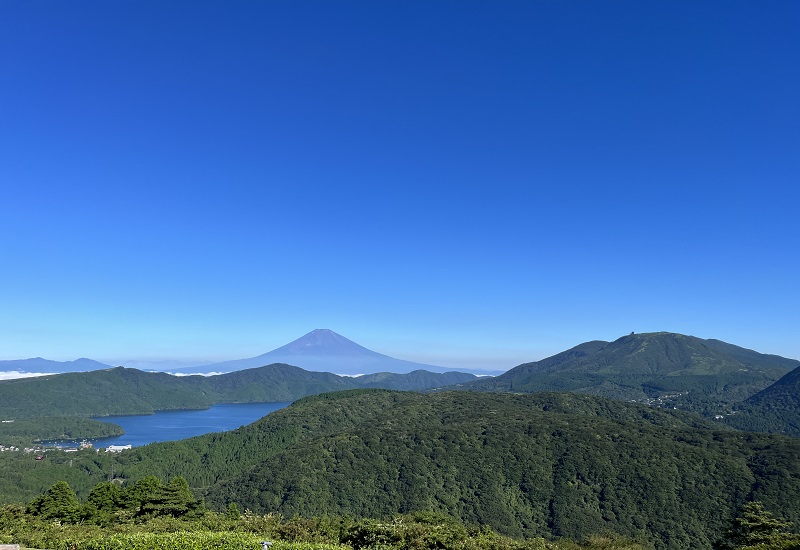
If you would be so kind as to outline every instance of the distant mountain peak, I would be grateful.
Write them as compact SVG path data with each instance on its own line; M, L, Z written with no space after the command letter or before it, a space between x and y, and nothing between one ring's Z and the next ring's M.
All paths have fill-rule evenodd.
M355 344L355 343L339 334L329 329L315 329L291 343L298 343L305 346L317 345L344 344Z
M273 351L272 353L276 352L309 355L348 355L352 354L365 355L380 355L360 345L329 329L315 329L301 337Z
M319 328L311 331L306 336L316 335L325 336L331 336L340 338L344 338L342 336L335 332L330 329L323 328Z

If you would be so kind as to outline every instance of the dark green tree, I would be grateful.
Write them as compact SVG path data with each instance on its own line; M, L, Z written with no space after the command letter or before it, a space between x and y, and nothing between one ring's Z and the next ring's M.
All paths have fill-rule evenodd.
M37 498L28 505L28 513L42 517L44 519L51 519L63 521L69 523L75 523L80 519L81 507L78 501L75 493L70 487L66 481L58 481L44 494Z
M87 501L82 510L82 517L84 521L97 524L103 526L107 526L112 524L114 520L114 514L125 507L124 493L116 484L108 482L104 482L97 485L89 494Z
M796 548L800 547L800 536L791 533L791 523L775 517L772 513L766 510L761 502L753 501L743 505L738 516L733 521L731 526L726 533L726 538L716 547L720 549L737 549L756 548L766 550L771 549Z
M91 504L99 510L111 512L115 511L123 507L123 492L116 484L108 482L104 482L97 485L90 493L88 497L88 503Z
M202 510L202 502L194 497L185 478L178 476L172 480L168 485L157 487L142 500L138 515L147 516L164 516L181 517L193 512L198 512Z
M139 480L133 485L126 488L123 496L124 508L131 510L138 513L147 502L155 495L159 494L164 488L163 482L156 476L149 475Z

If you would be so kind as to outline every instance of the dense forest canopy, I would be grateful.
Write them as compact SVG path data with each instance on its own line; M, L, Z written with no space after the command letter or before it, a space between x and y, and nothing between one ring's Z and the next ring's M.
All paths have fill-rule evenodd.
M588 395L551 393L522 395L464 392L447 392L427 395L379 390L354 390L305 398L250 425L234 431L138 448L113 457L105 453L81 452L60 460L57 455L36 463L29 459L27 470L7 469L2 494L22 495L20 487L29 487L25 502L62 478L84 499L96 484L113 479L127 486L152 474L163 480L183 476L210 508L222 512L232 506L258 514L275 513L304 516L345 515L355 518L376 518L425 511L447 515L467 524L487 525L504 536L581 539L607 529L660 548L711 548L745 502L756 500L793 523L800 517L800 439L735 431L693 414L613 401Z

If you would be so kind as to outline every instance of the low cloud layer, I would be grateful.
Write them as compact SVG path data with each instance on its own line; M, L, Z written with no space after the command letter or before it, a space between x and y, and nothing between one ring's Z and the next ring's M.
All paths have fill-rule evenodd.
M6 380L24 378L43 376L51 373L34 373L15 371L0 371L0 380Z

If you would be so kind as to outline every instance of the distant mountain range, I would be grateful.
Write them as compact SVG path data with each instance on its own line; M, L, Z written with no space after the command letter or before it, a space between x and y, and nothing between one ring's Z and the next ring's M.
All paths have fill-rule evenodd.
M0 360L0 372L7 372L12 371L30 373L53 373L80 372L107 369L112 366L100 362L85 358L81 358L73 361L68 361L60 362L37 357L35 358L12 360Z
M177 361L127 361L123 366L146 370L152 370L182 374L219 374L260 367L278 363L296 366L309 371L328 372L344 375L355 375L381 373L405 374L420 370L439 373L452 372L466 372L478 375L495 375L504 372L500 370L457 369L397 359L368 349L328 329L316 329L290 343L256 357L186 366ZM56 373L79 372L107 369L113 366L88 359L81 359L65 362L52 361L40 358L0 361L0 372L14 371L28 373Z
M328 329L316 329L296 340L271 351L255 357L214 363L196 367L177 369L173 372L195 373L230 372L277 363L289 364L313 371L330 372L347 375L387 372L403 374L418 370L443 373L459 371L485 375L498 374L503 371L477 371L473 369L456 369L401 360L370 350Z
M0 412L11 414L15 402L17 414L123 414L164 409L207 407L215 403L238 401L290 401L306 395L355 388L378 388L419 391L457 389L476 391L527 393L547 391L583 393L663 407L683 409L718 416L733 427L800 436L800 361L761 353L721 341L665 332L626 335L612 342L591 340L543 360L522 364L496 377L480 378L441 367L400 360L369 350L330 330L318 329L284 346L257 357L176 370L180 377L154 372L151 377L133 369L113 369L107 365L87 359L65 362L36 359L0 362L0 369L47 373L64 369L88 371L86 375L101 370L101 375L63 377L56 382L48 375L39 382L0 381ZM189 376L194 372L229 372L224 376ZM30 413L40 403L45 412ZM359 377L340 375L370 373Z

